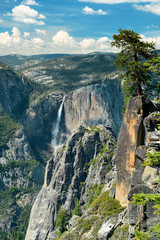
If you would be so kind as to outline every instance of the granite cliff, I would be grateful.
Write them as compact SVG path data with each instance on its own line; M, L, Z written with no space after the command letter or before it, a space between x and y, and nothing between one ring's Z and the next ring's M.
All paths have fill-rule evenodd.
M63 143L82 125L85 130L92 125L103 124L102 128L110 130L112 130L116 136L120 127L121 117L122 98L120 93L120 89L115 79L108 79L103 77L103 84L102 81L91 84L86 83L84 87L78 89L67 93L57 91L57 88L41 85L29 80L20 73L1 63L0 76L0 87L1 91L0 100L0 167L1 171L0 176L0 197L1 201L0 214L1 221L0 224L0 235L17 227L24 233L25 231L28 217L31 207L40 188L43 185L46 161L54 155L54 147L51 140L54 138L53 131L56 125L58 110L65 94L65 97L59 129L59 137ZM100 167L95 174L97 178L98 187L104 181L105 161L103 166ZM70 211L73 209L74 203L70 201ZM92 140L96 147L97 141L95 136ZM102 145L107 141L102 139L98 139ZM84 60L95 58L92 56ZM88 131L93 131L91 126ZM81 155L79 149L77 155ZM24 219L20 222L22 215ZM100 173L102 171L102 178ZM102 78L100 73L100 79Z
M54 65L53 73L58 65L58 74L60 82L54 84L54 78L51 85L45 82L45 86L31 81L19 73L2 64L0 70L0 122L0 199L1 203L0 210L0 232L8 231L17 227L25 234L28 218L32 207L26 240L45 240L54 239L67 240L90 239L94 240L117 239L133 239L135 229L139 226L146 231L160 220L153 213L152 203L148 203L145 208L139 208L139 213L132 202L133 194L142 192L147 193L159 193L159 188L157 182L159 174L159 166L141 166L146 158L146 152L155 152L160 151L160 135L155 114L160 112L160 103L152 102L141 96L129 100L122 122L121 110L122 106L122 99L115 75L108 78L109 71L104 72L104 63L109 60L109 65L113 61L112 56L100 56L91 56L81 57L79 61L76 57L67 59L67 57L49 61L50 65L49 72ZM66 65L74 59L79 63L70 69L80 72L82 66L87 66L84 76L81 71L80 79L76 74L76 86L74 81L75 75L72 76L71 89L67 84L67 91L58 91L64 89L69 80L69 73L66 80L62 82L62 77L71 66ZM56 222L61 211L67 212L69 219L64 228L65 232L61 235L60 228ZM60 106L62 108L58 131L58 141L62 145L58 147L53 145L54 131L57 125L57 119ZM100 64L97 73L87 75L93 63L98 64L103 59L102 70L100 72ZM34 65L34 67L41 70L43 64ZM116 149L116 139L118 135L117 150ZM151 240L158 240L155 235ZM62 84L62 88L56 88Z
M26 240L31 239L57 239L61 240L72 239L95 239L104 240L109 239L114 240L119 239L124 239L129 240L134 239L134 230L138 229L146 231L159 222L159 216L154 214L153 203L149 203L144 207L141 206L137 208L133 203L133 194L142 193L159 193L159 189L157 181L159 177L159 169L158 165L148 166L141 166L146 158L146 152L149 151L152 153L160 150L160 134L158 128L158 123L156 119L155 114L160 112L160 106L159 102L151 102L140 95L128 101L118 138L116 154L112 157L115 150L115 139L113 133L103 125L94 127L80 127L57 152L54 158L48 162L45 175L44 184L32 208ZM70 219L68 222L64 233L61 236L56 225L56 220L61 207L68 212ZM74 215L75 201L77 198L81 209L81 216ZM158 236L154 235L149 239L158 240Z
M97 188L101 186L105 183L109 185L115 181L115 174L113 174L111 179L107 174L114 165L114 161L111 160L115 149L115 138L112 132L102 125L98 125L94 127L88 127L86 128L81 126L68 140L62 147L57 150L55 157L48 162L43 186L33 206L31 213L29 225L26 238L31 240L40 239L56 239L55 224L58 211L62 205L71 214L75 206L75 199L77 199L83 207L87 202L89 193L93 186Z

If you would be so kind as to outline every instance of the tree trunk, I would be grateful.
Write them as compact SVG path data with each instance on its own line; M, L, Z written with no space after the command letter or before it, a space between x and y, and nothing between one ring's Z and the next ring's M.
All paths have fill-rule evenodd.
M138 95L142 95L142 89L138 79L138 77L136 77L137 89Z
M137 88L138 95L142 95L142 89L139 81L138 76L136 76L136 80ZM138 62L138 57L136 52L134 52L134 58L133 56L134 60L134 61Z

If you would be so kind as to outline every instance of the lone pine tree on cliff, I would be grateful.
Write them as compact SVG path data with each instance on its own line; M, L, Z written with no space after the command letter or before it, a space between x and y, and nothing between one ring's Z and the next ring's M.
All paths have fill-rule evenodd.
M122 80L122 90L124 97L124 102L125 102L132 97L136 96L137 95L148 95L151 89L151 85L152 81L151 71L144 65L144 61L151 59L154 55L155 49L155 43L151 42L152 43L142 41L142 37L137 33L131 30L123 30L119 29L119 34L114 34L113 36L113 40L110 45L117 47L121 50L117 55L117 59L115 63L118 68L122 70L122 72L120 75L120 80Z

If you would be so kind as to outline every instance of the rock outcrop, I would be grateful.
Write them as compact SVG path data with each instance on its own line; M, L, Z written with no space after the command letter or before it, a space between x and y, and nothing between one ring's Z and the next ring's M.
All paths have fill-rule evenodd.
M6 164L10 162L8 161L21 161L33 159L35 158L30 146L29 142L22 128L16 131L16 132L10 140L9 138L9 140L4 147L0 149L0 164Z
M152 146L152 140L149 144L150 139L149 135L152 135L155 130L156 132L156 127L152 125L153 129L151 134L151 127L147 127L146 122L149 117L151 112L158 111L159 107L155 105L151 102L141 96L130 99L127 105L126 110L123 121L118 138L117 147L116 157L117 161L117 178L116 197L121 203L123 205L128 206L128 193L130 192L131 188L138 184L142 184L142 176L144 169L141 165L145 157L146 149L148 146ZM155 145L158 143L157 138Z
M116 197L121 203L123 206L127 206L127 211L122 223L129 223L129 240L134 236L134 231L138 223L140 231L147 231L152 227L159 221L159 217L155 214L153 214L154 210L153 206L154 203L149 202L144 206L142 205L138 206L138 212L136 207L132 204L133 198L133 194L144 193L159 193L159 189L157 181L159 178L159 167L153 164L153 166L142 166L143 161L145 161L147 152L153 153L160 150L160 132L158 128L158 123L156 119L156 113L160 113L160 102L152 102L148 100L141 96L137 96L128 102L122 125L120 131L118 139L116 157L117 174ZM159 239L153 236L151 239Z
M71 213L75 205L75 199L79 199L82 205L87 202L87 197L90 187L103 184L105 182L107 171L107 166L114 164L111 161L115 145L115 140L113 134L105 127L101 125L97 125L99 126L86 128L81 126L78 131L74 133L64 145L59 149L57 151L55 158L50 160L47 165L44 184L32 208L26 240L47 239L53 238L56 218L59 209L61 205ZM115 179L115 178L108 180L108 182Z

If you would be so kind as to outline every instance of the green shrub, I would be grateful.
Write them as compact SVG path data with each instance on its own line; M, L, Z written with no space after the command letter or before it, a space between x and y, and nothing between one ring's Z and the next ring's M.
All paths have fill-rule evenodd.
M160 131L160 113L154 113L154 115L155 115L158 128Z
M79 202L79 200L77 199L75 199L75 206L73 212L72 210L72 215L74 215L81 216L82 212L81 213L81 208Z
M100 195L90 206L89 213L94 214L98 214L102 216L110 216L117 215L125 209L120 205L120 204L118 200L110 198L109 195L109 191L107 191L100 194Z
M143 162L142 166L152 166L153 165L160 166L160 151L156 151L152 153L148 152L147 153L146 155L147 159Z
M81 217L78 221L78 225L76 227L77 230L80 231L81 235L85 232L88 232L94 224L94 222L99 218L96 216L92 216L91 218L87 218Z
M104 184L100 185L96 185L98 184L95 185L91 187L90 188L88 194L89 192L89 196L87 202L87 206L91 206L90 205L95 199L97 199L97 198L100 194L103 188Z
M144 240L151 239L151 237L150 232L144 232L136 230L133 232L135 233L135 237L132 239L139 240Z

